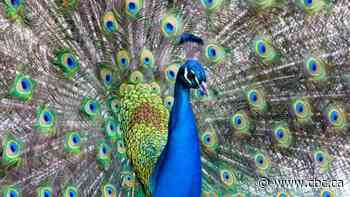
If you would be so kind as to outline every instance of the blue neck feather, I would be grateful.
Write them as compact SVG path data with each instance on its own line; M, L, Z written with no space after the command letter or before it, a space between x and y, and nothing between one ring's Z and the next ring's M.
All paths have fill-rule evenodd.
M161 157L156 168L153 179L154 181L154 196L159 197L163 196L174 197L182 196L183 197L200 197L201 193L201 174L200 151L200 145L194 115L190 101L190 90L178 79L175 86L175 95L174 104L170 115L168 141L166 146L162 153Z

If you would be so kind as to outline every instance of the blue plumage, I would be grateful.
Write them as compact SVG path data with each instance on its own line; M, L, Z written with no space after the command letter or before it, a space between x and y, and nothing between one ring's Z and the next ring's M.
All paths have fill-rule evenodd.
M189 60L180 68L175 85L175 98L169 121L169 132L168 141L166 146L159 161L153 177L154 183L154 197L172 196L176 197L180 196L185 197L197 197L201 196L201 172L200 149L200 144L194 115L190 101L190 88L199 88L201 83L205 82L206 78L203 67L197 60Z
M200 45L203 45L203 40L201 38L194 35L190 33L184 32L186 33L182 33L179 40L179 44L183 44L187 42L191 42L196 43Z

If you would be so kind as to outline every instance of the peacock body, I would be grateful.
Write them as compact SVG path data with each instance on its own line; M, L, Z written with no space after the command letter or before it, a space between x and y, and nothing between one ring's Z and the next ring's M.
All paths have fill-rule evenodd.
M140 0L0 0L0 196L12 197L23 196L65 196L69 197L84 196L172 196L192 189L192 193L187 193L180 196L255 197L327 197L350 196L349 183L349 107L350 68L349 63L350 9L346 0L245 0L176 0L170 1ZM324 185L288 185L285 181L327 180ZM184 70L190 63L200 67L190 79ZM198 80L208 82L208 95L195 86ZM191 82L179 91L179 80Z

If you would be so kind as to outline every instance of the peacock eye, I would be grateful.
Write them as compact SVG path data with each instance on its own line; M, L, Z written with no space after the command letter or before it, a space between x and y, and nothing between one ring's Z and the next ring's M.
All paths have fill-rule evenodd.
M142 83L144 80L144 76L140 71L136 70L137 71L132 72L129 78L130 83L135 84L135 85L138 84Z
M141 0L126 0L125 3L125 10L127 15L131 17L135 17L139 14L142 7L143 1Z
M313 154L315 165L316 163L317 168L319 168L320 172L324 173L324 172L328 171L331 166L332 160L332 158L330 154L325 150L319 149L321 150L316 150Z
M225 51L223 47L218 44L214 43L210 44L208 44L204 49L205 53L205 57L209 63L213 63L215 64L219 63L223 61L225 57Z
M303 9L307 14L312 15L318 13L328 7L331 3L331 1L321 0L297 0L299 1L295 1L298 6Z
M344 129L348 127L348 123L343 106L340 104L333 104L327 108L324 112L326 118L328 123L331 127L335 129L340 130Z
M52 195L52 188L50 187L40 187L38 190L39 197L51 197Z
M176 14L170 13L166 15L161 19L161 30L164 36L168 38L173 38L181 34L183 30L183 26L181 17Z
M21 100L26 101L31 99L34 91L35 86L35 82L29 75L25 75L21 73L17 73L19 74L16 74L16 77L10 89L10 95L13 97L19 98Z
M207 11L212 12L217 11L221 6L224 1L222 0L201 0L201 3L202 5Z
M232 171L228 169L223 169L221 170L220 171L220 178L222 183L227 187L229 187L235 184L236 180L236 178Z

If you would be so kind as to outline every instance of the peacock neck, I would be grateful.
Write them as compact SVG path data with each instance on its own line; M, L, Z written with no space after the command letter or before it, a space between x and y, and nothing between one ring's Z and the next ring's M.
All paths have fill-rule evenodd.
M178 79L175 85L175 90L174 101L177 103L182 105L180 106L186 105L186 106L190 104L190 92L189 88L188 88L180 81Z
M179 79L175 85L174 105L171 113L170 130L170 139L173 143L179 140L183 141L184 140L188 140L192 141L195 140L197 134L196 131L195 120L190 99L190 89L183 84ZM183 142L180 144L184 145Z

